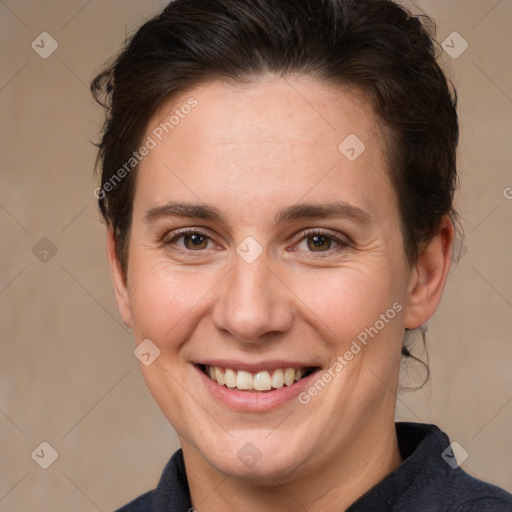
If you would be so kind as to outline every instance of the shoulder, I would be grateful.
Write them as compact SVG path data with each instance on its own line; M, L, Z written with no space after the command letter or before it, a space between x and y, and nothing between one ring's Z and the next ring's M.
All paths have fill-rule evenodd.
M397 423L397 436L404 461L391 478L393 482L402 492L402 496L396 500L399 504L415 505L417 510L433 510L459 512L512 512L512 494L497 486L474 477L465 471L461 466L464 460L457 461L457 443L452 443L447 435L435 425L407 423Z
M453 499L453 508L450 510L469 512L512 512L512 495L503 489L490 483L480 480L465 472L461 467L452 471L450 477L445 481Z
M180 449L175 452L166 465L156 488L143 494L114 512L176 512L191 509L190 495L182 450Z
M118 509L114 512L150 512L152 508L152 504L153 496L154 491L148 491L142 495Z

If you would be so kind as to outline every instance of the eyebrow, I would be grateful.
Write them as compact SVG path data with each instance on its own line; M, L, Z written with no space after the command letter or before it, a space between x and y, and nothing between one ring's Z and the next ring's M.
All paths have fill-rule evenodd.
M277 213L274 220L275 224L281 224L291 220L310 219L337 218L348 218L365 225L372 224L372 217L365 211L358 207L342 201L327 204L303 203L292 205L281 210ZM223 222L224 220L220 210L206 204L200 204L171 201L163 205L154 207L148 210L144 216L144 222L148 224L158 219L172 217L209 220Z

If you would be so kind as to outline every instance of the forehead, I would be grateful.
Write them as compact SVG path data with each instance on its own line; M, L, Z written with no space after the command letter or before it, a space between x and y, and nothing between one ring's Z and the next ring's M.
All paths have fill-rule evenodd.
M357 89L339 85L329 85L308 76L285 77L269 74L249 83L242 83L230 81L214 81L202 84L163 103L149 123L147 129L148 134L163 123L173 119L174 126L165 134L184 132L183 126L189 126L189 130L204 141L214 138L216 143L252 144L257 143L278 143L289 141L313 142L317 144L333 144L348 128L353 134L369 132L378 137L377 142L382 138L380 126L371 106L365 95ZM193 100L198 103L192 110L186 106Z
M224 82L212 82L190 90L165 103L147 125L146 136L154 140L155 146L140 164L136 196L145 202L164 202L172 195L174 199L186 197L196 203L198 199L206 203L219 202L250 212L251 206L286 199L289 204L304 197L334 200L344 199L358 189L372 187L376 193L389 195L393 193L387 178L385 143L383 133L368 101L360 94L346 87L328 86L313 79L269 76L257 82L243 85Z

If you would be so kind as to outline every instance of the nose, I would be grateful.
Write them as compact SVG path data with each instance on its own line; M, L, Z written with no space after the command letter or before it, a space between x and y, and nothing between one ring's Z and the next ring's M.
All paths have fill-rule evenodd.
M229 333L240 342L254 345L270 339L288 331L293 325L294 313L293 294L276 271L270 268L263 253L256 261L249 263L237 256L233 267L222 281L222 285L217 288L217 294L212 314L213 322L218 330Z

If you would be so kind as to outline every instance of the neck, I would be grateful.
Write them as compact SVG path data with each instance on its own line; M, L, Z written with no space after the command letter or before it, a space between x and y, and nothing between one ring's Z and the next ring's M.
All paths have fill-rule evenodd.
M402 463L393 420L383 429L382 423L376 428L362 430L352 441L347 449L342 454L333 452L315 472L282 482L275 481L275 485L256 485L220 473L211 468L191 446L182 443L193 507L202 512L212 512L220 510L237 511L265 512L272 510L291 512L302 509L312 512L325 512L345 510L354 502L398 467Z

